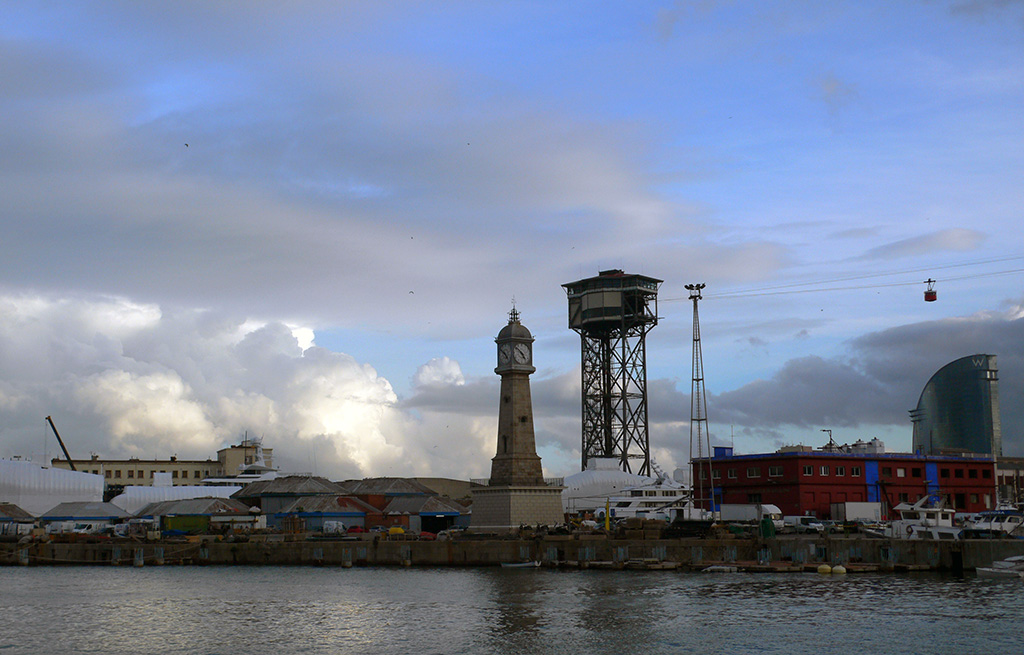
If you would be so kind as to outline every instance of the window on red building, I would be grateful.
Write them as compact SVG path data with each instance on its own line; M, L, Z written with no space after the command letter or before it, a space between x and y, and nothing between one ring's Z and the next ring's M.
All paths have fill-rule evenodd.
M990 479L991 477L991 472L989 469L986 469L982 470L982 477L985 479Z
M976 494L970 494L970 501L973 505L978 503L978 495Z
M727 477L730 479L737 479L737 473L736 469L732 468L733 469L728 469L727 473Z
M911 476L915 478L919 478L922 477L922 469L918 467L916 467L911 469Z
M898 478L902 478L906 477L906 470L903 468L897 468L897 476Z
M892 468L890 467L882 467L881 472L883 477L892 477Z
M907 493L900 493L899 496L899 502L909 502L909 494Z
M977 479L978 477L978 473L977 469L970 469L968 473L969 473L969 478L973 479Z
M783 474L783 466L770 466L768 469L768 473L769 477L781 477Z
M820 475L824 476L828 476L829 474L829 467L826 465L824 465L820 467Z
M950 477L950 469L946 468L942 468L941 470L940 468L940 477L942 478L946 478Z
M862 468L854 466L856 467L851 467L851 476L854 477L859 477L861 474L861 469Z
M712 478L717 480L721 478L721 474L720 470L716 469L715 468L712 472Z
M962 478L964 477L964 473L963 469L955 469L954 472L954 477L957 478Z
M845 475L845 467L841 466L837 466L835 469L835 475L838 477L844 477Z
M761 474L759 467L749 467L747 470L747 478L759 478ZM758 501L750 501L753 502L760 502Z
M809 465L805 465L804 467L803 465L803 475L806 476L812 476L813 474L813 467Z
M760 493L747 493L748 503L762 503L762 497Z

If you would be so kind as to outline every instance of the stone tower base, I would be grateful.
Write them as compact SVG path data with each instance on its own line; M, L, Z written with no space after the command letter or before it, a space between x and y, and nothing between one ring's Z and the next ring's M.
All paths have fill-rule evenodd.
M561 496L563 487L545 486L520 486L502 485L498 486L473 489L472 494L473 503L470 530L482 532L505 532L516 531L522 526L534 526L541 525L554 526L565 522Z

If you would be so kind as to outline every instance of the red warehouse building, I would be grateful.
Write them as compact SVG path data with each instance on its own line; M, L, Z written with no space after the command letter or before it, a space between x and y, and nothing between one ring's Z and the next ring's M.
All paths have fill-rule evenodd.
M831 518L831 504L845 502L881 502L884 512L901 502L914 502L931 493L943 493L958 512L977 512L994 508L996 497L995 460L989 457L885 453L880 441L875 440L870 444L859 442L853 446L828 446L818 451L805 447L786 448L771 454L734 455L731 447L716 447L710 462L714 503L731 504L764 503L777 505L785 515L811 515L825 519ZM706 480L709 461L705 458L692 462L693 480Z

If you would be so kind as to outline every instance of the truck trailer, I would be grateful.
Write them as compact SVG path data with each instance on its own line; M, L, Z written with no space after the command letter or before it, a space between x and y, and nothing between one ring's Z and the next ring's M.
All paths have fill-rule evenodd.
M861 521L876 522L882 520L882 504L879 502L840 502L838 503L831 503L830 508L831 520L841 522L854 522Z
M759 524L765 516L770 518L777 531L784 527L783 515L779 507L769 504L753 503L755 504L721 504L720 509L721 520L726 522Z

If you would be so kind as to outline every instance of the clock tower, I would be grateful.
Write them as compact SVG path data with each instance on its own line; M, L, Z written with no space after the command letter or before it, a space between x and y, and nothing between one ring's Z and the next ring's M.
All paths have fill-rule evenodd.
M514 532L525 526L556 525L564 522L561 494L563 487L545 485L540 458L536 452L530 381L530 375L536 370L533 365L533 338L529 330L520 323L518 311L513 306L508 320L495 339L497 350L497 365L494 371L501 376L496 455L492 458L491 473L487 486L472 490L473 504L470 530Z
M501 330L495 340L497 347L497 366L494 371L501 376L497 452L492 461L490 484L544 484L540 459L536 453L532 404L529 375L536 371L533 365L533 338L529 330L520 323L518 312L514 307L509 314L508 324Z

